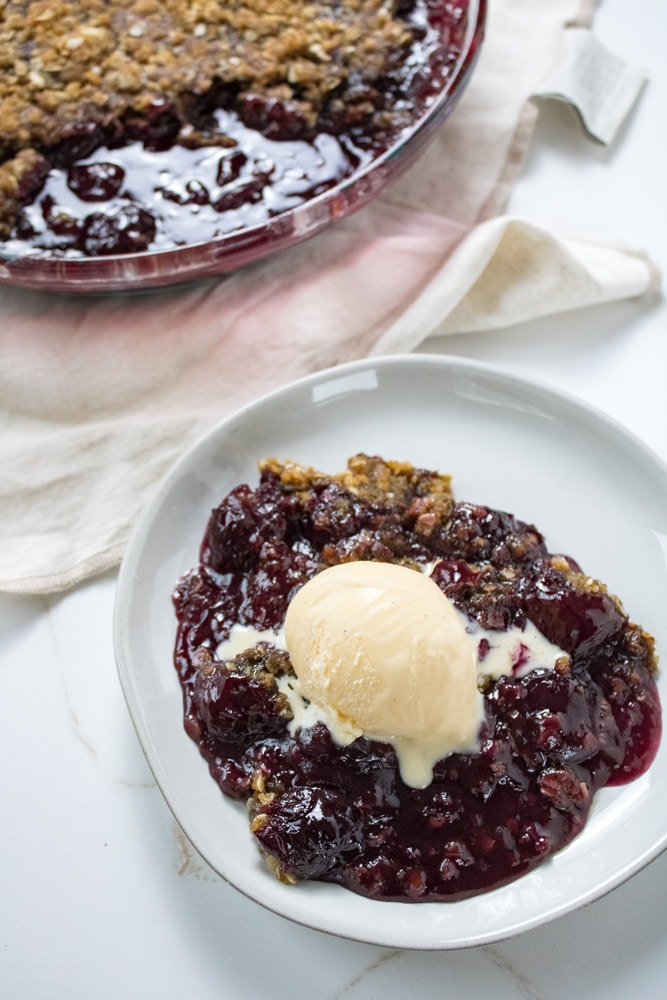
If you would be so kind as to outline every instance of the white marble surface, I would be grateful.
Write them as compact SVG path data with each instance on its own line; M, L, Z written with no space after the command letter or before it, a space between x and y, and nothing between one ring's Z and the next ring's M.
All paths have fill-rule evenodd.
M307 1000L401 1000L405 997L481 1000L620 1000L630 995L656 1000L667 997L667 853L604 899L549 925L505 942L466 951L425 953L388 950L339 940L295 926L255 905L222 882L187 846L153 782L138 745L116 675L111 635L116 575L110 574L59 598L0 598L0 858L0 996L13 1000L196 997L200 1000ZM618 240L647 251L667 273L665 142L667 9L662 0L602 0L596 33L632 64L646 69L651 79L633 116L611 150L589 143L569 108L545 106L527 165L510 204L510 211L590 239ZM474 358L550 382L594 404L623 422L667 461L667 421L664 384L667 367L667 307L626 302L496 333L430 342L424 348Z

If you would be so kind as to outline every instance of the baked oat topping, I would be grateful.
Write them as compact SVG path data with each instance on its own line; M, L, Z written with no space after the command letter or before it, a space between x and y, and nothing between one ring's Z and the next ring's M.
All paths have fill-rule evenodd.
M118 0L82 0L78 3L48 0L7 0L0 12L0 133L3 152L57 142L65 128L134 111L142 112L157 102L168 102L184 110L191 95L202 96L216 83L233 84L246 92L259 91L263 96L295 101L304 118L313 126L328 97L342 86L360 88L379 79L399 63L414 31L392 13L392 5L382 0L346 0L345 4L314 0L238 0L228 4L213 0Z
M30 147L19 151L12 159L0 164L0 238L8 236L18 206L28 199L34 191L38 191L49 170L49 163L40 153Z

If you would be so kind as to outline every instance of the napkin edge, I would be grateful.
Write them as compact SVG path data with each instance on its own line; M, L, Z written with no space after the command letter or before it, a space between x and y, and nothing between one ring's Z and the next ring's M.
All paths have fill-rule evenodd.
M114 544L108 548L85 558L67 570L29 577L16 577L6 580L0 579L0 593L22 596L41 596L62 593L117 567L122 560L127 544L126 540Z

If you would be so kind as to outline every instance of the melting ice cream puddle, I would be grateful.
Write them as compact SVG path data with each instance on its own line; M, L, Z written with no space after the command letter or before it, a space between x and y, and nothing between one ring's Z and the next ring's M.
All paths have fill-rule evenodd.
M429 576L397 564L361 561L336 565L317 574L298 591L288 608L284 629L278 632L237 625L216 651L217 659L228 660L261 641L288 651L296 676L281 676L278 689L288 698L293 715L289 732L324 722L337 743L345 746L360 736L390 743L395 750L404 783L419 788L431 783L435 763L451 752L473 752L480 748L479 733L484 714L483 698L478 685L481 676L523 675L534 669L551 669L568 654L547 640L529 620L523 628L514 626L504 632L484 629L457 609Z

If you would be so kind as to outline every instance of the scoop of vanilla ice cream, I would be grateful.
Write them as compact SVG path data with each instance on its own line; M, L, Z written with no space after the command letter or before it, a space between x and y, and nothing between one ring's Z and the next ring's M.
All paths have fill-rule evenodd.
M285 641L302 693L319 712L339 743L345 744L361 735L393 744L404 782L419 788L431 783L434 763L452 751L469 751L478 748L478 734L483 712L483 701L477 687L475 646L466 632L463 619L431 578L416 570L394 564L358 560L328 568L309 580L290 601L285 622Z

